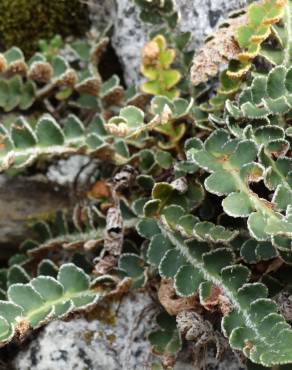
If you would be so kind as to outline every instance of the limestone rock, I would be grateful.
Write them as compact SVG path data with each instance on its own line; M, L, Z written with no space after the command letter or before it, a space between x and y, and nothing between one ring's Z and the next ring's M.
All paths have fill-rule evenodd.
M89 164L90 160L88 157L81 155L74 155L66 159L61 159L56 162L49 167L46 175L49 181L56 184L63 186L68 186L72 185L78 175L79 175L79 182L86 182L87 175L94 169L94 165ZM81 171L83 167L85 170Z
M137 293L127 295L120 303L114 304L110 309L107 305L101 309L100 307L85 317L75 318L70 322L54 321L47 325L39 335L31 342L27 348L21 350L13 362L15 368L21 370L50 370L54 369L63 370L150 370L153 358L147 336L155 326L155 316L157 312L157 307L147 295ZM219 362L214 358L214 354L211 349L206 357L206 370L245 370L239 364L231 351ZM189 360L185 359L177 362L174 370L199 370L191 364Z
M33 221L40 219L46 220L59 209L67 209L71 206L70 198L66 189L62 186L55 186L47 181L42 175L30 177L19 176L16 182L14 177L1 174L0 179L0 259L5 259L14 252L25 239L35 237L31 232L33 230L29 226L28 220Z
M143 370L151 357L147 334L155 322L153 318L156 309L151 300L142 294L134 294L123 299L119 309L117 304L110 309L106 307L96 315L102 320L97 320L93 311L87 318L76 318L69 322L55 321L49 324L37 338L32 341L27 350L20 352L14 362L15 369L25 370L50 370L54 369L65 370ZM113 316L116 310L118 310L117 317Z

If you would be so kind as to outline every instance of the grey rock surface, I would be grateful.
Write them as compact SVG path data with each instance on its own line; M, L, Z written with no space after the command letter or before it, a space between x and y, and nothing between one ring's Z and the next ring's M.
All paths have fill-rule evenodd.
M136 293L134 296L130 294L124 298L120 304L114 304L110 309L106 306L103 311L97 310L86 317L80 317L68 322L60 321L55 321L46 326L38 337L34 339L26 349L21 351L15 359L13 364L17 370L142 370L150 370L153 359L150 349L150 345L147 339L148 334L154 327L157 308L149 297L143 294ZM234 356L230 352L218 363L211 351L206 360L206 370L245 370L239 364ZM179 361L176 365L174 370L200 370L189 363Z
M89 164L90 160L88 157L81 155L74 155L66 159L62 159L53 164L49 167L46 175L49 181L56 184L64 186L68 186L72 184L79 174L79 182L85 182L88 174L94 170L94 165ZM80 174L80 170L84 169Z
M31 233L32 229L29 225L28 219L32 220L43 219L54 213L57 209L65 209L70 207L70 199L65 188L61 186L56 187L49 183L42 175L38 176L30 177L19 176L16 182L15 177L11 177L1 174L0 179L0 259L4 259L13 253L26 238L35 237Z
M156 309L151 299L141 294L130 295L123 299L120 306L114 305L111 309L112 313L106 308L98 314L102 321L94 320L94 314L89 315L89 320L82 317L69 322L57 321L50 323L36 339L32 341L28 349L20 353L14 361L14 368L24 370L107 370L141 370L147 368L147 363L151 358L149 344L147 340L147 334L153 326ZM114 325L110 323L112 314L118 310Z
M123 66L127 84L137 84L141 78L139 74L140 56L141 49L148 39L148 33L151 26L143 24L139 19L138 12L132 0L91 0L91 10L93 21L93 25L100 30L104 29L107 25L112 24L113 28L113 32L112 43ZM190 31L193 36L191 47L198 48L202 43L206 36L214 30L220 21L222 21L228 12L246 5L248 0L176 0L177 6L181 14L181 17L178 29L183 32Z

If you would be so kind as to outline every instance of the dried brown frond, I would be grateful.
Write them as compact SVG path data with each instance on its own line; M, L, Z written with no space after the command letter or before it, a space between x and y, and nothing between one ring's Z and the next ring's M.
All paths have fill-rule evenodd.
M189 297L179 297L176 295L172 279L162 279L160 287L158 293L158 297L160 302L167 312L171 315L176 315L183 311L192 310L196 310L198 313L201 309L199 302L198 295L196 294Z
M229 299L224 295L219 287L214 285L212 288L210 296L206 299L205 300L202 304L206 310L212 311L218 309L222 312L223 315L226 315L232 311L233 309L232 305Z
M193 60L193 64L191 70L191 81L195 86L208 81L209 77L217 75L221 64L227 64L232 59L237 56L240 51L240 49L234 37L236 29L247 22L247 18L246 13L236 18L228 19L228 24L221 28L214 34L212 38L207 41L201 49L195 56Z

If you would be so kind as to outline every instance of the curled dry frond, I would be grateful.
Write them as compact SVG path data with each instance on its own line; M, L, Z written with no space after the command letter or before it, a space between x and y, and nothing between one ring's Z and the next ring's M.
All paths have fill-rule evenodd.
M207 82L210 77L217 75L222 64L226 64L235 57L241 51L235 39L235 32L239 26L245 24L247 19L246 14L244 14L236 18L228 20L227 24L220 28L218 30L204 45L200 51L196 54L193 60L193 64L191 70L191 80L194 85L198 85L201 83Z

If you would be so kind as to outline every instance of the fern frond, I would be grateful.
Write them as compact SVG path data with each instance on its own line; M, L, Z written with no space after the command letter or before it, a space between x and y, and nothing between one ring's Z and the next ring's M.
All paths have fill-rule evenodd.
M250 187L250 182L256 182L262 179L264 175L264 168L257 163L258 148L255 142L251 140L245 140L231 139L226 131L222 130L217 130L207 139L200 150L192 148L189 152L189 159L192 159L198 165L212 174L205 181L205 188L212 193L220 196L224 195L227 196L222 203L223 208L226 214L232 217L248 217L248 225L249 231L253 237L259 240L266 240L273 236L281 236L292 237L292 224L288 209L291 204L292 198L292 193L290 188L282 187L281 183L276 189L275 194L272 202L259 197ZM281 204L280 209L284 209L287 213L284 215L277 211L275 204ZM291 161L289 171L291 171Z
M233 117L237 119L247 118L252 119L262 119L267 118L273 115L284 115L290 112L292 108L292 92L291 88L292 76L292 67L288 69L283 65L273 68L268 75L258 76L254 78L250 87L244 89L238 100L238 104L230 101L226 101L226 108L228 113Z
M0 171L4 171L12 167L17 168L22 168L28 166L40 157L46 157L59 156L78 153L99 155L105 157L109 157L114 155L113 148L106 139L106 133L103 129L103 124L101 119L97 117L99 127L99 131L86 131L81 121L74 115L69 115L64 122L64 129L50 114L44 114L37 122L35 129L32 128L25 118L19 118L9 131L2 125L0 127L1 138L0 159Z
M174 284L177 294L181 296L189 296L199 291L201 304L208 306L208 301L213 301L217 299L217 303L221 308L223 314L222 325L223 332L229 339L232 348L243 351L245 355L254 362L267 366L271 366L275 364L284 364L292 361L291 347L292 343L292 331L290 326L277 311L277 305L272 300L267 298L268 292L266 287L262 283L249 283L250 273L248 268L242 265L234 265L234 257L231 250L223 248L211 250L207 243L194 240L185 240L167 224L159 222L157 228L161 231L151 238L148 253L149 262L157 266L162 277L174 279ZM139 229L141 234L147 233L147 218L140 222Z
M281 2L284 4L284 13L282 18L282 22L278 22L272 25L272 29L271 30L274 43L273 45L270 43L266 43L261 47L260 55L273 65L284 65L287 67L289 67L291 63L292 51L291 52L292 42L292 1L290 0Z
M11 341L15 336L22 337L27 333L30 328L37 328L52 320L63 318L76 311L83 311L93 307L96 303L104 294L101 290L96 289L90 285L90 279L81 269L72 264L64 264L60 269L56 279L46 276L39 276L33 279L27 284L14 284L10 286L7 293L8 297L8 301L0 301L0 344L3 345Z
M268 38L272 31L272 26L278 23L283 18L284 14L289 13L288 4L289 0L265 0L260 3L248 5L248 23L239 27L236 32L236 40L243 51L237 55L238 63L234 60L229 67L227 73L229 77L235 78L239 78L246 73L251 66L251 62L256 56L260 54L262 43Z

